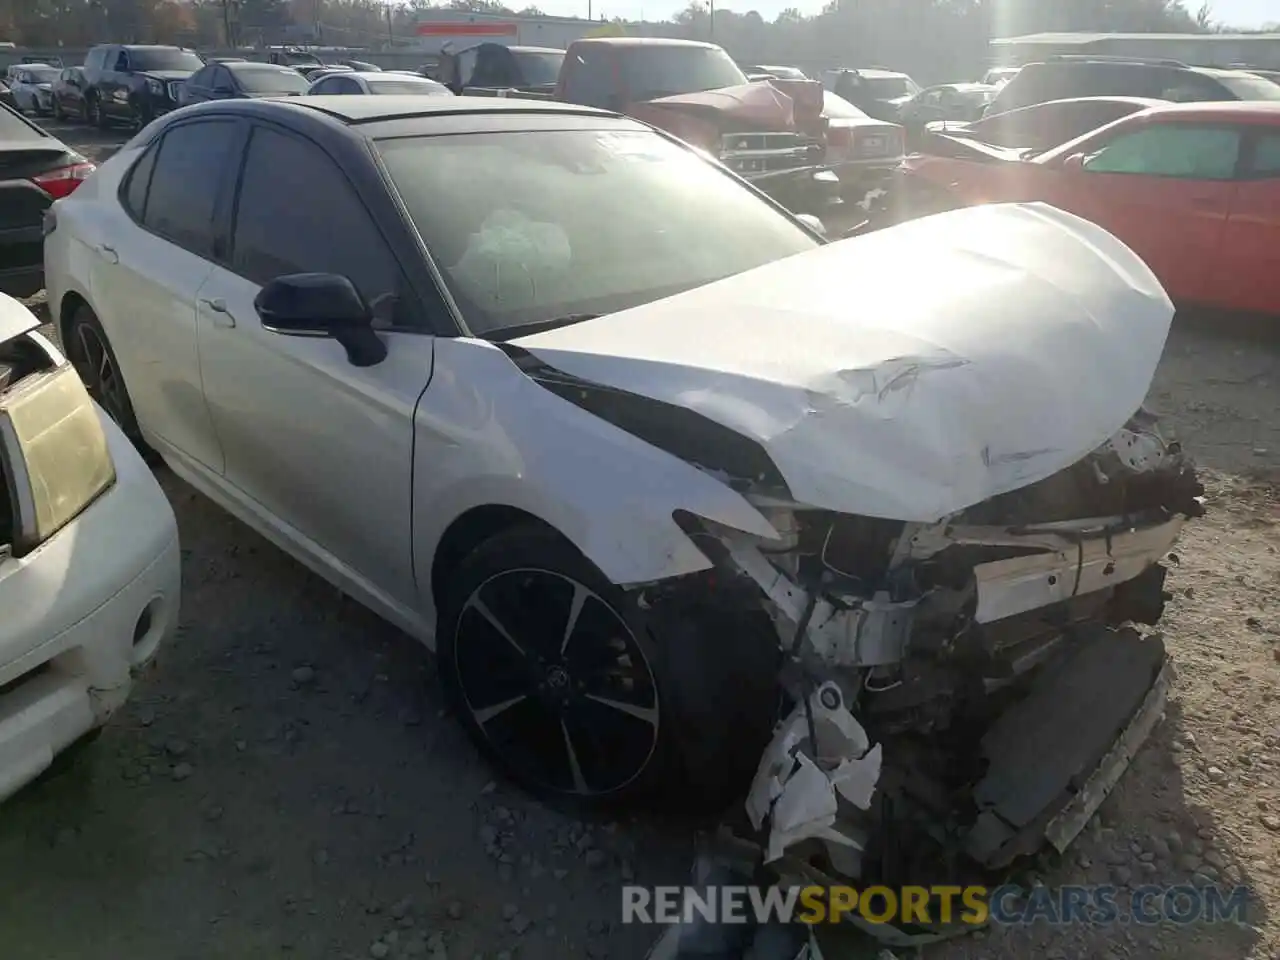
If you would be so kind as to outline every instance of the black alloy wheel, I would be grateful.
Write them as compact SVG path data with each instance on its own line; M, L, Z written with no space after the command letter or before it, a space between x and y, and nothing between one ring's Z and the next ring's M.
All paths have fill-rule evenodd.
M644 792L665 757L658 679L651 648L607 583L569 544L544 529L532 526L490 540L462 564L441 612L438 652L442 678L465 727L480 748L507 775L535 794L591 805L616 801Z
M644 653L623 618L585 584L553 571L523 568L496 574L475 589L463 609L455 638L457 680L472 720L509 765L540 789L586 799L616 793L641 776L657 745L660 714L654 677Z
M68 358L79 375L89 394L106 412L144 456L151 453L141 434L127 389L120 371L118 362L100 323L90 308L82 305L75 313L64 335L64 346Z

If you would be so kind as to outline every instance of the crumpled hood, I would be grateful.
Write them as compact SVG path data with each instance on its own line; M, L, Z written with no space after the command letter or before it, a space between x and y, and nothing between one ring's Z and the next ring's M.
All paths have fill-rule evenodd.
M790 129L794 123L792 98L769 83L753 83L707 91L670 96L646 101L650 106L679 108L687 107L712 111L766 129Z
M1073 464L1110 438L1143 403L1174 316L1172 304L1149 268L1119 240L1096 225L1043 204L1001 204L960 209L831 244L651 304L512 341L542 361L578 378L685 407L761 443L799 502L836 511L926 523L1045 478Z

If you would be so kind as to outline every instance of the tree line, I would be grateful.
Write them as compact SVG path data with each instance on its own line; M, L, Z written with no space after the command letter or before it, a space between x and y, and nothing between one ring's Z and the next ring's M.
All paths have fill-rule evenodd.
M832 0L813 16L790 7L769 21L753 10L734 10L729 4L749 5L749 0L695 0L669 20L617 26L628 33L714 39L737 57L748 60L804 64L879 64L917 71L934 80L969 76L985 61L988 38L1049 31L1206 32L1221 29L1208 5L1191 8L1182 0ZM0 0L0 39L35 47L82 47L102 41L178 43L203 47L228 46L228 36L242 44L278 43L301 36L332 45L375 47L402 44L412 37L414 24L433 10L446 9L529 16L542 15L536 6L513 7L496 0L453 0L443 7L437 0L415 0L389 5L382 0ZM609 0L592 0L595 14L608 16Z

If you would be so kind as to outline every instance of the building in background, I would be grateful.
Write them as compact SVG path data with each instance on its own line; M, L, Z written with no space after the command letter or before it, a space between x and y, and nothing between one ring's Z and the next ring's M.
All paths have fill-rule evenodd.
M992 65L1019 65L1051 56L1072 55L1118 56L1176 60L1191 65L1227 67L1238 64L1247 64L1261 68L1280 69L1280 33L1242 34L1045 33L990 40L990 57Z
M483 42L494 42L514 46L534 46L564 49L572 42L599 31L604 24L589 19L507 16L440 9L431 11L416 26L414 48L426 54L438 54L448 41L457 49Z

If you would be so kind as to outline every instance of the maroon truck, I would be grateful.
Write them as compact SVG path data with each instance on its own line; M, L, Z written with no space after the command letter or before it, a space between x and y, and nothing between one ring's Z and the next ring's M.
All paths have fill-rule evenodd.
M561 100L623 113L660 128L720 159L726 166L795 212L820 214L839 201L840 182L827 164L823 88L818 81L778 79L752 83L721 47L710 43L662 38L597 38L574 41L565 52L553 87L544 69L549 51L485 43L459 51L448 51L441 57L440 80L464 95L537 97ZM530 76L530 63L538 67L538 76Z

